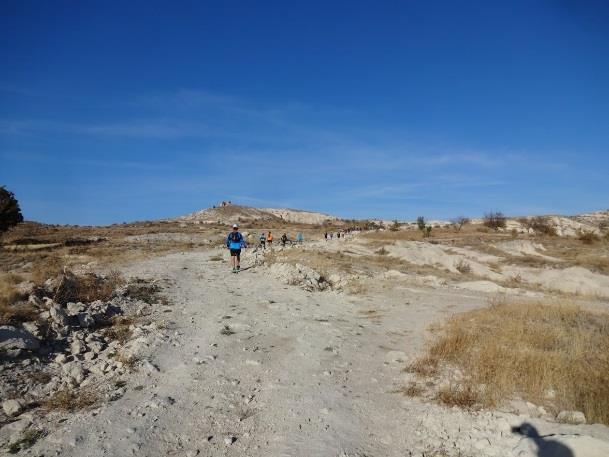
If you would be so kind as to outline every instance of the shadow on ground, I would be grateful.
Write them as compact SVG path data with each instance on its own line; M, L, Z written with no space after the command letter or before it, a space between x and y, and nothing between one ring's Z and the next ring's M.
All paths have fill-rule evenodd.
M554 435L541 436L535 427L531 424L525 422L519 426L512 428L512 432L521 435L535 443L537 447L537 457L575 457L575 455L569 447L558 441L549 438L553 437Z

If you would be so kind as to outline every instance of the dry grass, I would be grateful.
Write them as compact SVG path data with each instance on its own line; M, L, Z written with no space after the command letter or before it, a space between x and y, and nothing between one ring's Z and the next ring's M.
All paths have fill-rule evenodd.
M129 371L134 371L138 361L137 357L127 355L122 352L121 352L115 357L115 361L118 362L122 363L123 367Z
M28 429L23 431L18 440L11 443L8 447L8 452L11 454L16 454L23 450L29 449L31 447L42 437L46 434L42 431L37 429Z
M113 272L104 277L93 274L89 274L77 276L67 270L62 276L53 298L56 302L64 304L70 302L90 302L98 300L106 301L111 299L116 289L125 283L119 272Z
M37 319L38 311L31 303L20 301L27 297L21 294L14 285L15 277L11 276L0 277L0 325L9 325Z
M594 242L600 241L600 237L594 233L592 232L581 232L578 236L578 238L582 243L590 245L596 243Z
M48 411L66 411L71 412L90 407L98 403L100 399L93 386L86 388L82 388L77 391L72 389L67 388L59 391L47 399L41 404L42 408Z
M440 328L440 335L429 348L427 354L411 366L412 370L426 376L436 375L439 366L459 367L466 376L466 380L440 395L440 400L451 404L478 402L491 406L500 403L503 399L518 396L556 411L563 409L583 411L589 421L609 424L609 314L589 311L572 304L553 305L524 303L498 303L484 309L476 310L455 316ZM554 400L546 399L549 390L557 392Z
M32 281L39 285L43 284L47 279L56 277L63 272L64 267L64 263L60 257L53 255L48 255L43 257L42 257L34 263L31 273L31 277Z
M116 340L123 344L128 341L131 337L132 333L131 326L135 323L135 319L133 317L125 316L115 316L112 320L111 325L104 330L104 335L112 340Z
M414 382L410 382L409 384L393 391L393 393L399 393L409 397L417 397L421 395L425 392L424 388L418 384Z
M480 396L474 387L468 384L458 384L454 385L453 384L441 389L438 393L438 400L449 407L456 406L463 408L471 408L478 404Z

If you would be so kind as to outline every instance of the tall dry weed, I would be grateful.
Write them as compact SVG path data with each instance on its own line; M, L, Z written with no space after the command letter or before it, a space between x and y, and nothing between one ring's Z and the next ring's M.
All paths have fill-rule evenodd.
M477 391L478 400L485 405L495 405L508 398L518 396L557 411L563 409L583 411L589 421L609 424L609 314L589 311L572 304L496 303L485 309L476 310L455 316L440 328L440 335L429 347L426 355L413 364L414 371L435 373L438 365L446 365L459 368L467 377L458 393L465 387L471 397L469 386L485 386ZM447 399L455 392L444 392ZM555 392L554 398L549 398L548 392Z

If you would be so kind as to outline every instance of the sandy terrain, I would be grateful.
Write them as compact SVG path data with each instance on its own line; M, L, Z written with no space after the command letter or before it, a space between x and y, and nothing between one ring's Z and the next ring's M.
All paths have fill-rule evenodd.
M311 292L273 280L265 267L250 268L253 257L250 253L239 276L227 271L227 263L211 260L225 251L213 250L173 254L133 264L125 271L134 276L161 279L170 285L165 292L174 305L166 316L170 338L149 353L152 368L135 372L127 384L125 397L91 412L76 413L30 449L30 455L95 456L147 455L324 456L356 455L360 456L449 455L538 456L536 449L561 441L584 456L601 456L609 447L609 428L597 425L568 425L552 423L532 411L507 412L495 411L466 412L407 397L398 392L411 375L402 371L406 363L418 356L426 337L426 327L449 314L486 305L487 294L417 285L391 274L363 297L334 292ZM511 432L511 427L531 422L542 435L555 434L550 438L533 440Z
M404 394L415 375L404 370L424 353L430 325L440 323L456 313L484 307L501 296L533 302L570 300L598 310L609 310L609 281L606 240L588 246L575 239L480 231L478 225L457 233L451 228L434 230L430 239L415 230L356 232L325 242L320 229L305 229L305 243L262 251L254 246L244 251L243 270L238 276L229 272L228 254L222 245L224 229L215 227L200 228L183 222L105 229L104 240L76 249L40 228L42 241L63 246L61 257L75 272L115 269L112 258L121 258L120 270L130 278L147 278L162 286L167 303L133 303L133 309L146 310L122 352L137 359L133 373L115 364L116 378L100 373L112 397L90 409L40 416L35 406L8 418L0 429L0 443L10 443L34 426L45 431L22 455L109 456L225 455L272 456L544 456L599 457L609 455L609 428L602 425L569 425L559 422L555 413L519 400L507 401L495 409L469 410L442 406L431 397ZM276 233L288 232L291 236L303 226L289 226L276 215L264 210L248 233L258 234L266 220ZM8 258L20 273L37 254L13 253ZM252 212L233 206L213 214L224 217L252 216ZM91 382L101 355L83 364L89 371L79 389ZM49 363L60 370L66 361ZM84 359L83 355L69 355L68 360Z

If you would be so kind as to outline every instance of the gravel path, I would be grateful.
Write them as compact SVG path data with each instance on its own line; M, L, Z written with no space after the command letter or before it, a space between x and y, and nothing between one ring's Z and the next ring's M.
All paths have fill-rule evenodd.
M541 433L572 432L570 428L504 413L492 412L465 413L414 400L394 391L405 384L406 375L402 370L409 359L415 358L423 343L427 326L451 313L486 304L485 296L452 291L398 287L365 296L354 297L333 292L309 292L273 281L262 268L247 268L238 275L231 274L226 263L211 260L219 250L173 254L132 265L127 274L166 280L171 309L157 310L155 316L166 320L169 336L150 358L155 368L135 372L124 397L95 411L79 414L68 420L61 428L36 444L31 450L33 455L92 456L193 456L197 455L224 456L392 456L421 455L428 449L460 450L462 455L508 455L523 442L509 428L526 421L535 423ZM585 433L609 439L606 427L588 426Z

